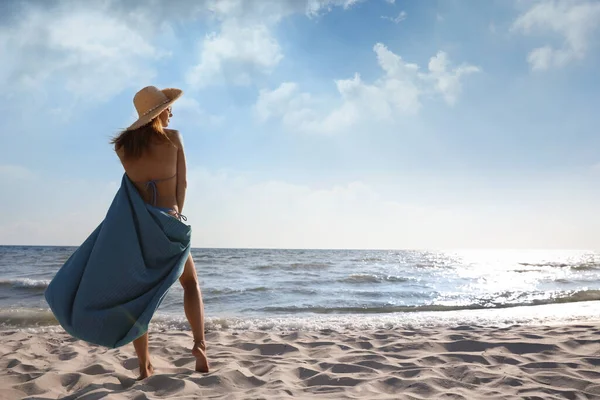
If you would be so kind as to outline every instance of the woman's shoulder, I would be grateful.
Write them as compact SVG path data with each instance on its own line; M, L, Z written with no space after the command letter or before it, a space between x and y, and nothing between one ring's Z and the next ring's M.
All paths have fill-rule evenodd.
M179 131L174 129L164 128L164 132L168 134L166 135L172 135L179 136L180 134L180 132Z
M181 133L177 130L173 129L166 129L165 127L164 131L172 142L176 144L178 147L182 147L183 140L182 139Z

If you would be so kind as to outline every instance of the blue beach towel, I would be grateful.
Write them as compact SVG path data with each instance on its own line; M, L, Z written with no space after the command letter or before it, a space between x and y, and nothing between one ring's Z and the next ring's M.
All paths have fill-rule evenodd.
M85 241L70 257L53 278L45 293L46 300L61 326L71 335L82 340L111 348L123 346L144 334L153 315L169 289L181 276L190 251L191 227L152 205L145 203L129 178L124 174L121 185L104 219Z

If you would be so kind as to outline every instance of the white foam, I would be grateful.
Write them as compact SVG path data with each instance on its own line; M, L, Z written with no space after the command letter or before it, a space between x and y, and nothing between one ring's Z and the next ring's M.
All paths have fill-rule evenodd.
M38 280L27 278L13 278L11 279L0 279L0 285L11 286L17 288L38 288L42 289L48 287L50 280Z
M575 303L517 307L502 309L472 310L425 312L367 315L363 314L317 315L310 314L261 317L217 316L207 316L205 324L208 331L317 331L328 330L340 332L351 330L414 329L430 327L469 325L474 326L547 325L578 323L593 321L600 321L600 300ZM19 329L43 332L60 329L50 310L38 309L13 309L9 310L0 310L0 329ZM190 330L186 318L181 315L165 314L158 312L151 322L151 330Z
M206 326L208 330L269 330L286 331L295 330L310 331L331 330L335 331L414 328L441 326L456 326L461 325L494 326L555 324L571 323L600 320L600 300L587 302L520 307L501 309L471 310L385 314L375 315L348 314L342 315L296 315L292 316L247 318L233 317L207 317ZM176 317L157 314L152 323L156 328L163 329L188 330L189 326L184 317Z

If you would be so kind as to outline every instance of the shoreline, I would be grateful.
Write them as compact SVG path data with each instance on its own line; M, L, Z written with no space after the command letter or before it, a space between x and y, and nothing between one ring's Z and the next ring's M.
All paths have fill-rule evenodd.
M600 398L600 342L600 318L594 320L506 326L488 326L468 325L337 331L330 330L310 331L211 330L206 335L211 372L207 374L193 373L194 359L189 352L192 341L190 332L178 330L150 331L150 349L155 375L143 381L137 381L137 362L132 344L116 349L107 349L74 339L59 329L42 333L26 329L0 329L0 399L102 398L119 399L160 398L257 398L276 399L290 397L343 399L366 398L373 399L480 398L499 399L516 398L561 399L566 397L576 399Z
M575 323L600 320L600 300L537 305L528 305L500 308L454 310L450 311L426 311L389 313L319 314L309 313L258 315L217 314L206 312L206 331L229 329L242 331L249 330L291 330L314 331L329 329L336 331L375 329L396 329L430 327L449 327L457 325L500 326L519 324L527 325ZM49 308L20 308L0 309L0 330L13 329L61 329ZM150 323L150 329L182 331L190 329L184 314L175 314L160 307Z

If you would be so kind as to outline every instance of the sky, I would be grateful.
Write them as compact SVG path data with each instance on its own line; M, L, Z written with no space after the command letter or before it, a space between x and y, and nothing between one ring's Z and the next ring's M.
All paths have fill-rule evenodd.
M205 0L137 1L7 0L0 2L0 141L0 245L80 245L102 220L120 184L124 172L108 141L138 118L131 99L138 90L147 85L182 88L184 95L174 105L171 127L179 130L184 138L188 167L188 189L184 211L193 230L192 247L391 249L520 248L600 250L600 112L600 0L430 0Z

